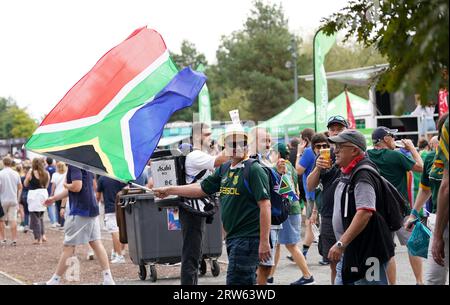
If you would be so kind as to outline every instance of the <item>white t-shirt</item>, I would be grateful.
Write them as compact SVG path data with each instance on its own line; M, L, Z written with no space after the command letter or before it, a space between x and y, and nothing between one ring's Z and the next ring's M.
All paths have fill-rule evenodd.
M210 175L214 170L215 157L208 154L199 150L194 150L186 156L185 166L186 172L186 183L189 184L194 180L195 176L205 169L208 171L196 182L199 182Z
M66 180L66 173L62 174L56 172L52 175L51 182L55 184L55 188L54 195L61 193L64 189L64 184Z
M18 202L17 194L18 186L21 182L20 176L16 171L9 167L5 167L4 169L0 171L0 201L3 203L13 203L17 204Z

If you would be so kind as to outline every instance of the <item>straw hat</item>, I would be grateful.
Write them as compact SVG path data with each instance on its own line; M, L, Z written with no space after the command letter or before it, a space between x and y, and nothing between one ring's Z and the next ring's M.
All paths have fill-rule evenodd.
M239 118L239 114L238 110L233 110L229 112L231 117L232 123L226 126L225 131L218 139L218 144L223 147L225 146L225 139L230 136L236 135L237 136L241 136L245 138L245 140L248 140L248 135L244 130L243 126L242 126Z

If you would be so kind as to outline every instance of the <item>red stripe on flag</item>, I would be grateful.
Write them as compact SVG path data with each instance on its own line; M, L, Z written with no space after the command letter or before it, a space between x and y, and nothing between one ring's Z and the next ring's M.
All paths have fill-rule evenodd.
M346 88L345 91L346 99L347 113L347 117L350 129L356 129L356 122L353 114L351 105L347 90Z
M97 115L117 94L123 87L140 73L165 52L167 48L160 34L153 30L148 29L144 27L135 31L124 41L106 53L86 75L73 86L47 116L40 126L85 118Z

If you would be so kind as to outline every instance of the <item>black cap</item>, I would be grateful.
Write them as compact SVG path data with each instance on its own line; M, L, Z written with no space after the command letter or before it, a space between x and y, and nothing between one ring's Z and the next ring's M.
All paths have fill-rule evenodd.
M335 115L337 116L333 116L328 119L327 128L328 128L333 124L339 124L347 128L348 128L348 123L346 119L343 116L339 115Z
M386 127L382 126L380 126L373 131L372 136L372 140L374 144L376 144L383 140L385 136L392 135L394 138L395 134L399 131L396 129L390 129Z
M349 142L355 145L365 152L367 148L366 141L366 140L363 134L356 130L346 130L336 136L330 137L328 138L331 143L342 143Z

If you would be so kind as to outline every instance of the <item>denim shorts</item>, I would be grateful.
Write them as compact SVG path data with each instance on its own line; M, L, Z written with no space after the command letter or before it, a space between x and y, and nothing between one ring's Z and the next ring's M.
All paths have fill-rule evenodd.
M229 263L228 266L226 282L227 285L252 285L256 284L256 270L259 263L259 237L244 237L240 238L226 239L226 244Z
M284 223L283 221L283 226L279 234L278 244L284 244L282 245L291 244L296 244L300 242L301 236L301 214L295 214L293 215L289 215L286 221Z
M271 267L275 265L275 258L276 246L279 242L279 236L281 229L282 231L282 226L277 225L279 226L271 226L270 235L271 252L271 256L269 260L262 262L261 260L259 264L262 266L266 266Z

